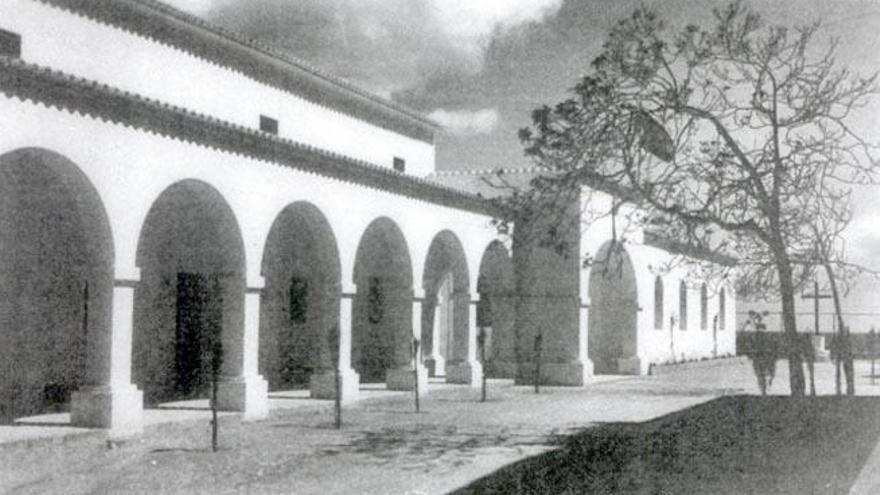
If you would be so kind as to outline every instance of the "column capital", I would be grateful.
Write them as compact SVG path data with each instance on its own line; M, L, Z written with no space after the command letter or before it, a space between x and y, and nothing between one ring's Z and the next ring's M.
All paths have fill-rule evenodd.
M135 286L141 279L141 271L139 267L116 265L114 268L114 286Z
M350 282L342 281L339 286L340 294L344 297L353 297L357 292L357 286L355 282Z
M257 293L262 291L265 287L265 279L262 275L258 275L248 274L246 278L246 292L251 293Z
M426 296L426 291L422 288L414 288L413 291L413 299L417 301L424 301L424 300Z

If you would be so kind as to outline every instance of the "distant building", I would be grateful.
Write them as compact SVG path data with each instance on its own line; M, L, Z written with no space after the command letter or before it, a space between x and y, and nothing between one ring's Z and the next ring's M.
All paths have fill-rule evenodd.
M478 385L485 366L490 374L532 381L533 336L543 334L542 382L580 387L592 373L645 373L651 363L733 352L734 299L675 272L662 275L651 265L672 245L650 241L650 234L614 253L619 259L617 279L580 266L579 256L564 256L542 248L511 252L489 222L499 210L465 184L454 184L433 173L435 124L413 111L370 94L310 66L152 0L8 0L0 3L0 367L0 421L70 407L72 423L129 433L141 430L143 404L204 396L214 349L222 349L219 407L256 418L266 415L268 390L308 386L313 397L334 397L334 374L338 365L344 401L356 399L360 382L385 382L390 389L409 390L415 385L410 349L414 335L422 340L418 378L426 392L428 369L454 383ZM573 248L608 251L609 226L599 224L570 240ZM486 364L477 360L477 326L492 328ZM678 309L689 316L670 328L665 322Z

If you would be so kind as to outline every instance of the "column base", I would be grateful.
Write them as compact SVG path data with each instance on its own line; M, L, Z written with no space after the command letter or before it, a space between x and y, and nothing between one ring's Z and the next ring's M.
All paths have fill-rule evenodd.
M450 364L447 369L446 378L446 383L457 384L466 384L475 387L479 387L481 383L483 371L481 363L474 361L461 362Z
M579 387L584 386L588 383L589 377L593 376L593 365L591 360L588 359L583 362L563 363L542 363L540 371L540 384L551 386L570 386ZM520 385L534 385L534 363L526 363L517 375L515 380L515 384Z
M312 374L310 378L310 397L317 399L335 399L336 395L335 373L334 370L324 370ZM359 387L360 379L359 374L352 369L348 368L340 371L340 380L341 402L346 403L356 401L359 396Z
M107 386L82 387L71 394L71 423L76 426L108 429L111 437L116 438L123 438L137 435L143 432L143 393L131 384Z
M517 375L517 364L512 361L488 361L484 367L484 372L491 378L515 379Z
M268 416L268 383L259 375L238 377L221 377L218 387L217 406L220 411L242 412L244 420L249 421L264 419Z
M830 354L825 348L825 337L821 335L811 335L810 339L813 349L815 362L826 362L830 361Z
M414 389L415 383L415 379L413 369L408 366L406 367L396 368L390 369L386 371L386 382L388 390L408 391ZM419 396L426 395L428 390L428 369L419 364L418 369L418 382Z
M632 357L628 358L617 358L618 374L629 375L647 375L647 369L643 367L644 362L638 357Z
M431 355L425 359L424 364L428 371L429 376L431 377L446 376L446 371L445 360L442 356L436 355Z

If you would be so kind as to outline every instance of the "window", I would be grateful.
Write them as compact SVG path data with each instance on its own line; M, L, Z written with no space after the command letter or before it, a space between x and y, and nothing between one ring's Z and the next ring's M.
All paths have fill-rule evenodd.
M303 278L294 276L289 289L290 301L290 319L292 323L299 324L303 324L307 322L309 281Z
M6 56L16 58L21 58L21 36L18 34L0 29L0 56Z
M684 331L687 330L687 308L687 287L684 281L681 280L679 290L679 324L680 330Z
M662 330L664 325L664 302L663 283L661 277L657 276L655 279L654 292L654 325L656 330Z
M402 158L398 157L394 157L393 162L393 166L394 170L399 172L404 173L406 168L406 161Z
M260 115L260 129L261 131L273 134L278 135L279 131L279 124L277 120L264 115Z
M701 330L708 330L708 301L707 288L705 283L703 283L701 288L700 299L701 315L700 319Z
M719 295L719 310L718 315L719 321L718 326L719 330L725 330L726 322L726 293L724 288L721 288Z

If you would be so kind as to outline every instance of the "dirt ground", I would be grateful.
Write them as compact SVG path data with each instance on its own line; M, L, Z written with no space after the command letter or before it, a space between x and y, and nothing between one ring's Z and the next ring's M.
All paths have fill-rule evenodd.
M755 468L756 459L775 459L798 451L824 466L803 473L843 473L827 489L815 477L794 486L791 481L764 483L765 493L794 493L772 487L816 488L805 493L839 493L855 483L880 434L880 424L865 413L852 420L837 406L808 414L812 422L800 429L781 428L804 415L789 411L782 422L767 419L787 400L734 397L758 392L749 364L738 364L655 377L619 378L580 388L542 388L541 394L505 381L490 381L490 401L480 404L478 388L446 387L422 399L422 413L414 413L410 396L404 394L347 405L342 430L332 428L332 404L320 401L306 408L274 410L268 420L244 424L235 416L221 418L221 451L210 453L210 425L204 420L151 425L139 439L113 445L97 435L0 447L0 493L147 493L432 494L463 490L468 493L500 493L583 492L579 488L617 486L624 493L681 493L656 487L624 483L608 462L631 474L625 479L673 479L677 471L711 473L723 464L731 477ZM547 455L564 456L555 469L566 479L596 479L595 469L612 470L600 484L525 485L509 481L539 476L523 466L538 459L543 466ZM792 463L782 462L767 471L767 480L798 473L792 466L810 466L807 458ZM835 457L835 437L860 439L857 455ZM819 367L817 386L820 394L833 392L833 371L827 364ZM597 435L607 439L609 434L629 446L596 456ZM880 385L871 385L863 363L859 364L859 394L878 395ZM771 392L788 394L785 367L780 366ZM679 438L659 458L645 454L670 443L656 442L656 438ZM749 437L727 427L734 419L748 425ZM701 451L720 442L731 447L700 458ZM750 437L773 431L768 441L750 441ZM710 486L752 486L730 484L730 477ZM672 488L704 486L672 483ZM622 433L613 430L622 424L630 428ZM839 429L822 427L842 421ZM836 462L846 466L845 472L834 468ZM814 400L839 404L832 398ZM602 485L610 479L618 485ZM796 439L808 435L806 443Z

